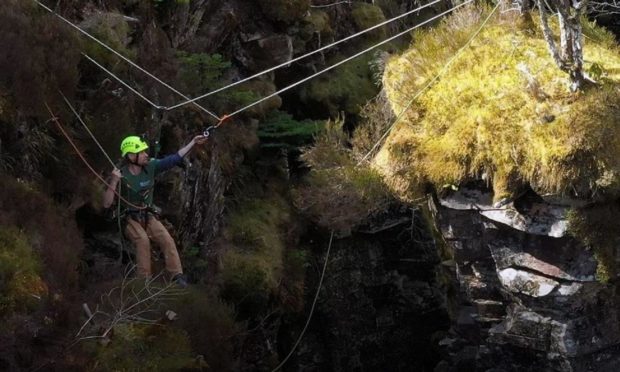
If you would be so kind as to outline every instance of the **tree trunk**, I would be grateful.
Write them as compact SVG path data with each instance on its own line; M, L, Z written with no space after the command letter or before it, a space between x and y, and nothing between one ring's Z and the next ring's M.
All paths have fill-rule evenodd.
M582 29L580 20L586 1L578 2L574 2L570 0L555 0L551 2L556 8L558 12L560 35L560 49L558 49L549 26L545 5L542 0L537 0L540 13L541 25L546 43L547 42L549 51L558 68L569 74L570 90L574 92L582 88L586 79L583 70L583 62Z

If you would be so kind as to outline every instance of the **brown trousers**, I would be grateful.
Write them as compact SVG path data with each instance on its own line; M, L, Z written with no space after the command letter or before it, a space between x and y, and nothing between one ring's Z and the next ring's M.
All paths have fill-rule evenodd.
M158 219L152 216L149 216L146 223L146 229L138 222L131 218L127 218L127 224L125 232L128 238L132 241L136 248L137 268L137 276L147 278L151 276L151 249L150 240L152 240L157 244L164 255L165 259L166 269L172 276L183 272L178 252L174 241L168 232Z

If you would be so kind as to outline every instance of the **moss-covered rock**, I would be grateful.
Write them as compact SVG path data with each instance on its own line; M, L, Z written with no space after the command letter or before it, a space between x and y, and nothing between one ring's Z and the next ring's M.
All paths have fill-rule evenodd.
M222 283L222 296L231 303L239 305L243 302L243 307L239 306L241 317L245 316L243 309L251 309L255 312L266 305L269 298L274 294L283 276L285 252L285 225L290 222L291 214L290 207L283 197L276 195L272 195L268 197L247 199L235 210L231 213L226 234L234 246L223 256Z
M362 2L355 2L353 5L353 9L351 14L355 25L356 31L361 31L376 25L386 20L381 8L375 5ZM380 39L385 38L386 32L384 27L380 27L367 34L372 39Z
M200 360L193 355L187 333L181 330L162 325L120 324L114 327L113 335L107 344L87 344L85 349L90 349L94 356L91 370L98 371L142 371L146 370L155 371L190 370L201 370Z
M310 2L309 0L258 0L259 4L263 12L269 20L280 22L291 23L300 18L309 10Z
M469 179L483 178L493 182L496 200L513 193L524 184L528 184L541 193L562 193L584 198L617 195L620 190L617 173L620 165L620 145L618 129L620 90L620 52L611 35L589 24L585 30L594 36L585 40L585 70L599 70L599 83L577 94L568 93L567 76L556 67L539 32L520 28L513 19L495 15L468 47L449 66L445 65L478 29L488 10L468 8L441 23L437 28L416 33L414 47L388 62L383 79L389 103L396 114L406 111L394 128L374 162L396 189L405 194L413 192L427 181L435 185L458 184ZM416 99L411 101L438 73L442 74L440 79Z
M302 26L298 35L303 41L307 41L313 37L318 32L322 38L328 37L333 34L333 31L330 24L330 19L328 14L324 11L316 9L310 9L303 19Z
M620 206L616 203L611 204L592 206L581 209L574 209L569 212L567 217L569 224L568 231L572 236L580 241L586 246L592 248L597 262L596 278L601 282L606 283L610 280L616 278L618 271L616 259L617 251L620 241L620 233L618 233L617 222L620 217Z
M123 15L118 13L106 12L97 12L82 22L79 26L84 29L103 42L124 56L130 59L135 59L136 52L129 47L131 40L131 28ZM120 60L103 47L90 40L84 43L86 53L99 62L104 63L113 64Z

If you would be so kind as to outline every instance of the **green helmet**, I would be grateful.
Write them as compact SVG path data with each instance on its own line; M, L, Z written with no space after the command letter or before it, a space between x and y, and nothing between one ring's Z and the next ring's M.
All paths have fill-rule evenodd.
M127 153L135 153L133 154L139 153L145 150L149 147L147 143L143 141L140 137L136 136L130 136L125 138L122 142L120 146L121 153L123 158Z

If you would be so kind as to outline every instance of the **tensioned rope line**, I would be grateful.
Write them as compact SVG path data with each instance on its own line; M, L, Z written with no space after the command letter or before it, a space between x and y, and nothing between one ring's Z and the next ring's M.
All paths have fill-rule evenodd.
M274 372L278 370L285 364L296 349L299 343L303 337L308 327L314 311L318 298L326 270L332 244L334 232L332 230L327 251L317 290L311 307L309 315L304 327L301 332L298 338L293 347L289 353L280 364L271 371Z
M342 39L312 51L260 72L204 94L187 101L168 107L167 110L172 110L190 103L192 103L206 97L230 88L238 85L255 78L283 67L288 66L293 63L322 51L359 36L383 26L399 19L405 17L444 0L434 0L434 1L402 14L370 27Z
M154 103L147 98L135 89L118 77L113 73L100 64L95 60L85 53L82 52L81 54L94 64L104 71L116 80L141 98L146 102L150 104L153 108L158 109L165 109L165 106L161 106Z
M82 125L89 134L93 140L107 159L114 169L116 166L110 157L104 149L100 143L80 116L75 109L71 104L67 98L63 93L62 91L59 91L60 94L69 108L70 108L73 113L78 119Z
M351 4L351 1L349 0L345 1L341 1L329 4L321 5L310 5L310 8L323 8L340 5L341 4Z
M128 205L139 210L143 210L147 207L141 207L134 204L130 202L124 198L114 189L112 189L111 185L100 176L94 169L86 159L71 138L64 128L60 123L57 117L53 112L46 101L45 103L44 103L46 107L51 116L51 120L53 120L63 135L67 140L73 148L80 158L88 168L101 182L109 188L113 190L116 195L124 202Z
M190 98L185 95L140 66L112 48L73 23L39 1L37 0L32 0L40 6L66 23L70 26L108 50L123 60L169 89L184 99L189 100ZM194 105L214 118L220 121L220 118L215 114L198 104L194 103ZM149 101L139 94L144 99L156 108L160 108L160 106L156 105ZM134 93L138 93L136 91L130 88ZM91 62L95 61L88 57ZM128 86L124 82L123 85ZM118 80L120 79L114 77Z
M377 47L393 40L397 38L437 19L461 7L474 1L475 0L468 0L423 22L378 43L339 62L316 73L277 91L227 115L227 119L258 104L281 93L289 90L313 78L337 67Z
M395 125L418 97L444 74L452 63L463 51L463 50L469 46L487 23L491 17L497 10L502 2L498 2L498 3L476 31L470 38L429 82L417 92L411 100L407 104L404 109L400 112L384 134L379 139L368 152L357 164L358 166L367 159L370 155L388 135L391 132Z

